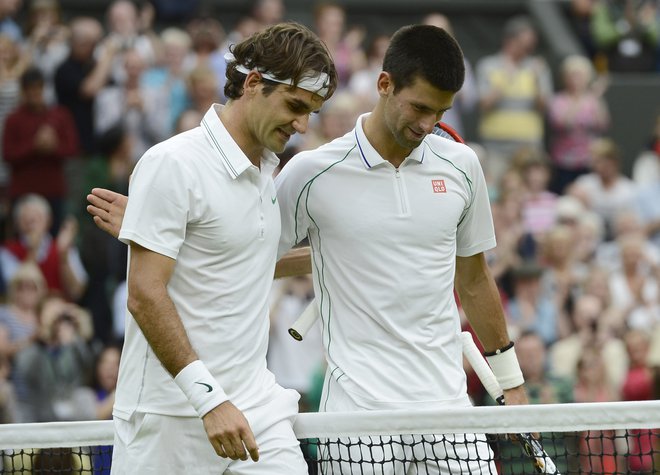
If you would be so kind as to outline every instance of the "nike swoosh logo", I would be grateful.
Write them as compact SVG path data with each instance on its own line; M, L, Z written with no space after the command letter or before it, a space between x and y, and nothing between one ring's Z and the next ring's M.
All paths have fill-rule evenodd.
M276 195L275 197L271 198L272 204L276 204L275 203L277 199Z
M207 388L207 393L210 392L212 392L213 388L211 385L204 383L200 382L196 382L194 383L199 384Z

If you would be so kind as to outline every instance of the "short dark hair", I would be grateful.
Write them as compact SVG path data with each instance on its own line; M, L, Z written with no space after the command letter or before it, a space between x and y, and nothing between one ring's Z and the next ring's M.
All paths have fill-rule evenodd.
M465 67L463 54L460 47L455 39L443 29L429 25L409 25L401 28L393 35L383 62L383 70L391 75L395 87L394 92L411 85L418 78L424 79L439 90L455 92L459 91L463 84L465 75Z
M225 96L230 99L236 99L242 96L245 75L236 69L238 63L249 69L256 68L261 71L267 72L279 79L293 79L294 86L309 73L326 73L329 78L328 91L324 98L326 100L331 97L337 86L338 80L336 70L330 54L321 40L308 28L296 22L288 22L277 24L255 34L230 48L236 60L228 63L226 74L227 80L224 88ZM263 93L268 94L279 84L272 81L264 80L266 86Z
M40 69L34 67L30 67L24 71L20 79L20 83L21 89L25 89L28 87L39 84L43 85L45 81L44 76Z

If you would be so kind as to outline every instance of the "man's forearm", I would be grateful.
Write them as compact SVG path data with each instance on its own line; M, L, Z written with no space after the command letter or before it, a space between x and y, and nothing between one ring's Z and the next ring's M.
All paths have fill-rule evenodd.
M311 253L309 247L302 247L298 248L294 248L281 258L276 264L274 277L279 278L303 275L311 273Z
M129 310L155 354L167 371L174 377L188 364L197 359L179 315L165 288L159 289L151 289L150 293L140 292L135 295L131 296L129 288Z
M176 261L148 250L132 242L130 252L129 274L127 282L128 290L128 308L155 354L168 372L174 377L186 366L197 359L178 312L167 290L167 285L173 272Z
M484 257L481 255L468 258L457 258L457 267L456 289L462 306L469 321L486 351L494 351L508 344L510 340L508 335L504 313L501 302L499 292L485 261Z

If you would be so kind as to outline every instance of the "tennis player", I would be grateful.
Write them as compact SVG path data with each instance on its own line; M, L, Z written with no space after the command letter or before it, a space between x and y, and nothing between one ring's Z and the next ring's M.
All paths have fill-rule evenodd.
M526 402L522 376L507 331L497 288L486 264L483 253L496 245L486 185L476 154L467 146L431 135L434 125L451 106L464 78L464 58L457 42L441 28L417 25L402 28L392 37L377 84L380 99L372 112L359 117L354 130L322 147L296 155L275 178L282 219L281 255L304 238L309 236L316 298L322 318L328 366L321 403L321 411L433 408L470 405L463 366L460 320L453 292L455 286L468 318L487 351L492 352L491 362L510 404ZM483 437L470 435L446 438L420 437L405 448L402 444L380 448L356 446L335 452L344 462L329 464L325 471L347 473L360 465L368 474L373 460L405 460L388 473L497 473ZM424 462L432 454L445 461Z
M128 316L114 409L115 437L112 471L117 474L157 473L307 474L307 469L292 427L299 397L295 391L282 389L265 366L269 326L268 301L280 232L280 217L272 176L278 161L273 152L282 152L292 134L306 132L309 114L319 109L336 88L336 72L324 44L306 28L294 23L275 25L234 46L229 57L226 88L227 106L212 105L197 128L153 146L138 162L132 177L128 202L119 238L130 245L128 280Z
M505 393L507 404L527 403L515 350L509 340L498 292L482 253L496 245L485 181L478 160L471 148L428 134L450 106L464 79L463 55L456 41L443 30L432 26L403 27L392 37L377 84L380 99L372 112L359 117L354 130L317 150L300 153L286 165L275 180L283 228L278 254L282 255L296 243L309 236L316 299L322 319L328 368L320 410L331 411L460 407L470 405L462 363L459 316L453 292L455 287L469 320L489 355L488 359ZM324 467L326 473L496 473L484 436L469 434L446 437L421 437L382 447L366 446L332 450L330 456L342 461L329 463ZM95 190L90 199L97 226L115 233L125 197L105 190ZM375 461L384 459L399 460L385 467Z

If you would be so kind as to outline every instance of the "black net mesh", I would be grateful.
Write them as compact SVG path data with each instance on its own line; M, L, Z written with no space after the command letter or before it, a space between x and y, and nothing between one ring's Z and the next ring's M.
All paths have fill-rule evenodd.
M391 436L366 436L362 437L307 439L301 440L301 448L307 460L310 474L367 474L397 475L450 473L455 474L532 474L538 472L519 443L509 440L505 435L466 435L454 434L430 436L400 434ZM607 430L581 432L543 433L540 437L541 444L561 474L660 474L660 430L640 429L616 430ZM1 450L1 474L110 474L112 446L72 448Z

